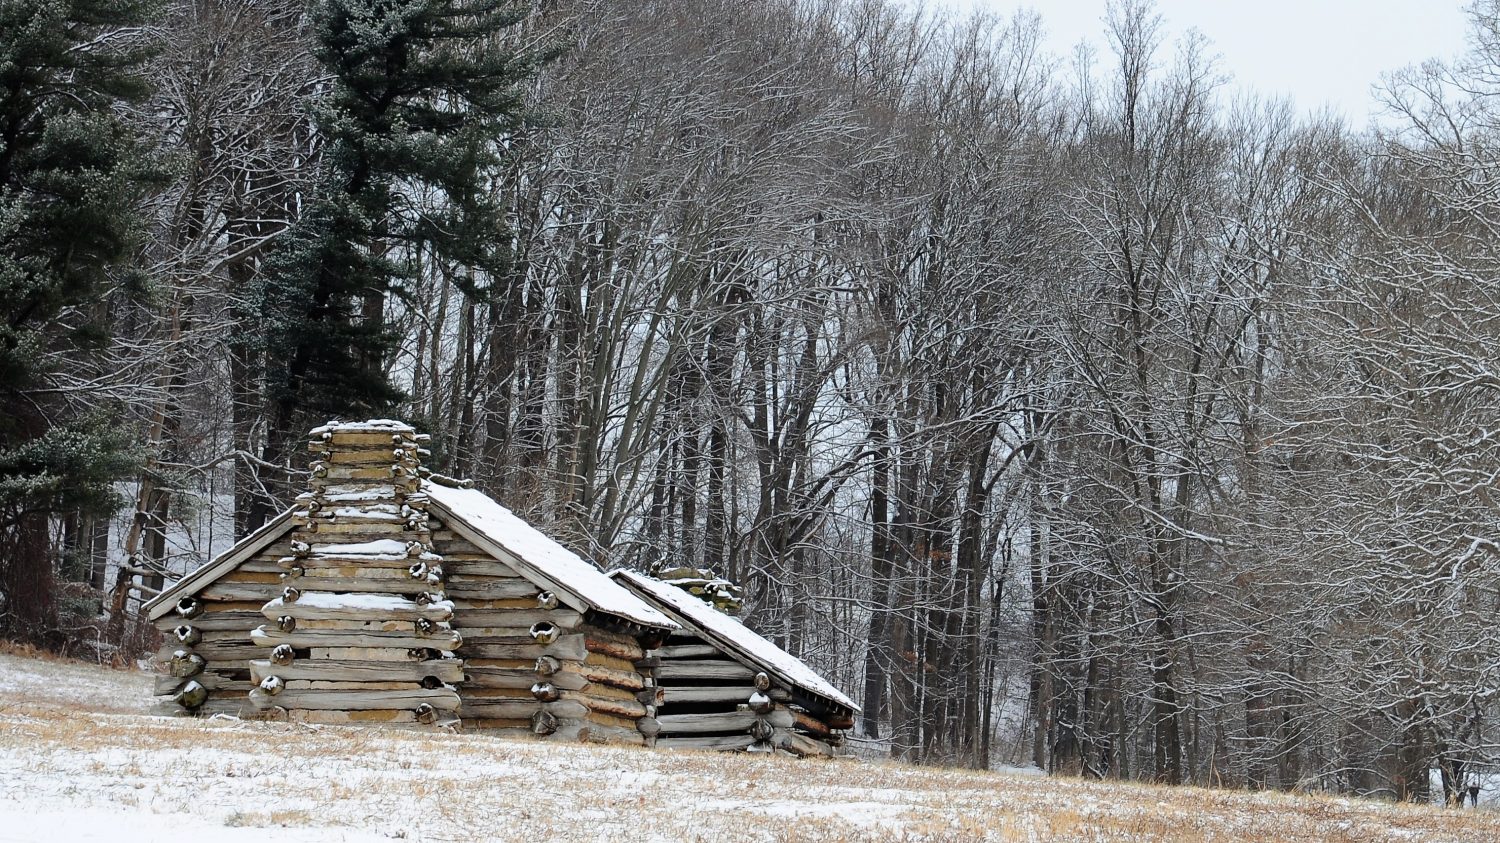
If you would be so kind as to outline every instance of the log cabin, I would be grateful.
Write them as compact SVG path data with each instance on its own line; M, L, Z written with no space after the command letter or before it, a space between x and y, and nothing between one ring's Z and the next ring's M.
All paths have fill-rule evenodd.
M686 591L640 574L603 572L469 484L422 469L426 438L402 422L331 422L311 432L310 484L290 508L148 602L144 610L168 641L157 654L156 692L162 711L177 714L227 713L248 718L409 728L447 726L505 734L668 747L778 751L805 756L834 755L857 707L804 664Z
M426 440L402 422L328 423L312 431L309 446L315 455L308 489L283 513L146 604L145 611L168 640L158 654L157 695L166 711L227 714L318 723L377 723L415 728L443 724L562 739L645 743L638 724L654 711L651 680L634 666L676 627L666 616L469 484L429 474L419 467Z
M618 569L609 575L678 624L661 647L649 651L639 667L652 675L657 687L657 714L641 727L650 736L649 744L659 747L782 752L803 756L837 756L860 707L803 662L746 627L740 621L679 586L632 571Z

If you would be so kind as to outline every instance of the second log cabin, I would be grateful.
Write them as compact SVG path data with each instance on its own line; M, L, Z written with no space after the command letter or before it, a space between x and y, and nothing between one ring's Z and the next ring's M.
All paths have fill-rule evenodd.
M610 576L664 613L679 626L661 647L648 652L640 668L652 675L659 690L657 714L645 727L656 747L785 752L801 756L837 756L860 707L803 662L745 626L740 621L680 587L634 571L616 570Z

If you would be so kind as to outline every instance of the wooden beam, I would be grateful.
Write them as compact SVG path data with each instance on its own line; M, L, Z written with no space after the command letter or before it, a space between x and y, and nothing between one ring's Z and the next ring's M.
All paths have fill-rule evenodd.
M672 737L660 736L656 738L656 747L660 749L686 749L722 751L744 749L754 743L754 739L748 734L740 735L687 737Z
M295 630L289 633L273 628L261 627L251 632L249 636L254 645L264 648L284 644L299 648L315 647L388 648L429 648L444 651L454 651L462 645L462 637L450 630L436 630L430 636L399 632L351 632L332 630Z
M411 662L375 661L299 660L289 665L274 665L266 660L254 660L250 662L252 680L258 683L268 676L276 676L284 680L296 680L300 679L348 682L389 682L420 681L428 677L434 677L444 682L455 683L463 681L462 659L448 658Z
M438 710L454 711L459 709L461 702L457 693L447 689L341 691L285 690L273 697L257 687L249 692L251 702L261 708L279 706L287 709L334 710L414 709L423 702Z
M702 660L680 661L673 660L664 662L654 671L657 679L730 680L748 680L754 678L756 670L732 660Z

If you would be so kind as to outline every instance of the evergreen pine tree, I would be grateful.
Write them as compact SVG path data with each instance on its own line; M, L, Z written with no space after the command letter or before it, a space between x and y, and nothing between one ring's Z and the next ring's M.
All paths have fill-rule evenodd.
M260 295L273 417L265 457L278 465L288 462L292 435L304 425L306 415L363 415L391 413L404 397L387 376L386 364L398 338L384 322L386 299L404 294L414 256L493 278L503 275L508 261L502 214L486 184L499 165L506 137L512 136L523 119L523 93L518 86L546 56L536 51L506 47L501 34L527 15L527 5L508 0L320 0L315 6L316 56L332 77L315 116L325 145L323 187L269 263ZM265 519L267 512L251 513L252 525Z
M150 12L145 0L0 0L0 634L47 643L54 607L48 519L64 511L98 511L117 504L110 485L133 467L126 443L87 389L56 390L58 372L104 342L103 309L96 304L108 285L124 278L122 268L134 253L137 202L153 174L133 132L116 109L146 93L138 68L147 55L135 34Z

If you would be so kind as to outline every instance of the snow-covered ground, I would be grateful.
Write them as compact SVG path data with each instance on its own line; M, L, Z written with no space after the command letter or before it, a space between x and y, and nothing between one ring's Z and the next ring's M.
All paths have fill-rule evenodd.
M149 677L143 674L0 654L0 841L135 843L139 841L447 841L961 841L980 840L1187 841L1191 840L1500 841L1500 812L1457 811L1323 798L1125 785L857 762L811 762L756 756L549 744L465 734L440 734L151 717L143 713L149 701Z

